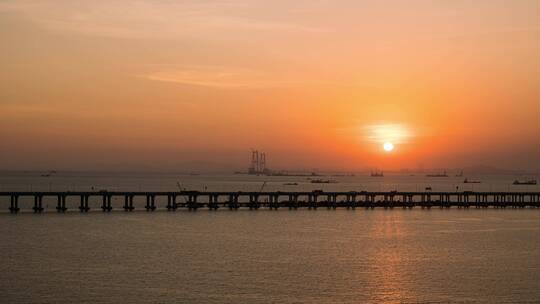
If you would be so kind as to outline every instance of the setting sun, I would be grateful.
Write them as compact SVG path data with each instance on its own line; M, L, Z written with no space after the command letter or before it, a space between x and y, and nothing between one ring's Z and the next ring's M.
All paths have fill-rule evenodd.
M385 144L384 142L383 148L386 152L390 152L393 151L394 147L394 145L390 142L386 142Z

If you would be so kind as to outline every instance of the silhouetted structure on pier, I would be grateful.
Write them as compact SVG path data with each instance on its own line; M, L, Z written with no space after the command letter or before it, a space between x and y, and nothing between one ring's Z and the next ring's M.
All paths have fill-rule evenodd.
M78 209L82 212L89 212L89 198L96 197L101 200L101 211L108 212L113 211L112 198L123 198L123 206L117 206L126 211L135 211L134 201L135 197L145 198L146 203L144 209L148 211L157 210L156 197L166 198L165 209L172 211L182 208L193 210L204 208L215 210L222 207L234 210L241 208L247 208L254 210L264 207L271 209L276 209L284 207L291 209L303 208L314 209L325 207L331 209L342 207L349 209L354 209L358 207L371 208L379 207L384 208L393 208L397 207L408 208L418 207L425 208L437 207L444 208L456 207L461 208L486 208L490 207L499 208L522 208L529 207L540 208L540 192L433 192L429 191L423 192L369 192L365 191L357 192L325 192L321 191L301 192L220 192L181 191L173 192L154 192L150 191L130 192L123 191L69 192L0 192L0 197L10 198L10 205L8 209L12 214L20 211L19 198L24 197L34 198L32 210L36 213L44 212L43 199L47 197L56 199L56 211L62 213L67 211L66 202L68 198L79 200L79 205Z

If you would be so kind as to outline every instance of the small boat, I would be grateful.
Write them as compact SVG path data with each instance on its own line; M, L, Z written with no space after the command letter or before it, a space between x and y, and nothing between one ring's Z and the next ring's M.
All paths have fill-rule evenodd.
M337 183L337 181L333 180L326 180L318 179L314 179L310 181L312 182L310 183L322 184Z
M477 184L482 182L480 181L468 180L466 177L464 181L462 182L464 183L475 183Z
M370 175L372 177L384 177L383 171L372 171Z
M531 180L523 181L515 180L513 183L513 185L537 185L537 181L535 180Z
M52 170L53 171L50 171L46 173L39 175L42 177L50 177L55 174L56 174L56 171Z
M299 184L295 182L291 182L289 183L285 183L282 185L289 186L295 186Z
M427 174L426 177L448 177L447 173L445 170L443 173L431 174Z

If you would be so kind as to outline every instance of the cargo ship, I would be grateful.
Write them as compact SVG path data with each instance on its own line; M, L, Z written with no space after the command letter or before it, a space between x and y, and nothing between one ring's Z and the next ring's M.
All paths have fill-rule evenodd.
M383 171L372 171L370 175L372 177L384 177Z
M442 172L444 173L428 174L427 173L426 177L448 177L447 172L445 171Z
M311 180L311 183L322 184L337 183L337 181L335 180L329 180L317 179L313 179L315 180Z
M523 181L515 180L513 183L513 185L537 185L537 181L535 180L531 180Z

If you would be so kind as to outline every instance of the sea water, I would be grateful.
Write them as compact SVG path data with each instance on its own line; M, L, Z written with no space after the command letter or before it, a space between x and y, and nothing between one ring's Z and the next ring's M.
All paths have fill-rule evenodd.
M78 202L72 201L70 207L74 210L65 214L54 213L54 201L45 214L22 213L14 215L3 212L0 216L0 298L2 303L402 303L538 303L540 299L540 209L406 209L306 210L241 210L154 212L137 211L128 213L119 210L111 213L93 212L82 214L75 211ZM131 190L174 190L178 186L198 190L257 190L264 186L264 190L293 189L352 190L381 190L433 187L434 191L455 188L461 178L450 177L443 180L409 176L388 176L376 181L369 177L328 177L339 181L334 184L311 184L306 177L254 177L241 175L111 174L61 174L47 178L24 173L6 173L1 176L2 190L82 190L86 189ZM498 176L494 177L476 176L486 184L475 186L499 189L510 187L513 177ZM9 201L0 202L1 209L7 209ZM299 182L298 186L282 185L292 181ZM29 209L32 203L28 200L23 207Z

